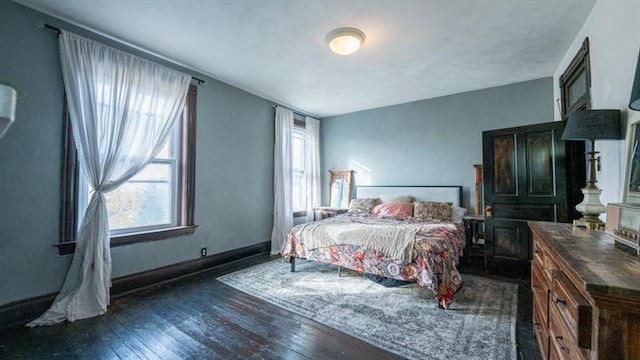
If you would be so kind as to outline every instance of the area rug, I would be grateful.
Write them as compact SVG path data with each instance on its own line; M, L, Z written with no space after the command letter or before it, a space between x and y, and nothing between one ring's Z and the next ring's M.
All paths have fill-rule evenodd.
M408 359L516 359L515 329L517 301L517 285L469 275L463 276L464 284L455 296L454 301L449 310L440 310L431 291L414 284L390 288L374 283L358 273L343 269L340 277L336 266L301 260L296 262L296 272L291 274L289 265L280 260L275 260L220 277L220 281L237 289L333 328Z

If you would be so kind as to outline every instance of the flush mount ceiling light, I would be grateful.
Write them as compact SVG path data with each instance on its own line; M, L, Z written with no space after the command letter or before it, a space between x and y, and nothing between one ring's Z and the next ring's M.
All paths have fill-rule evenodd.
M365 35L363 32L355 28L345 27L332 30L326 35L326 39L329 44L330 49L335 53L341 55L348 55L357 51L365 41Z

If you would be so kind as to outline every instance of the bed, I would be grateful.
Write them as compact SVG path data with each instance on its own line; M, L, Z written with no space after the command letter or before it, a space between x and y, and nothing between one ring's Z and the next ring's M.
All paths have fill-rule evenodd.
M333 264L360 272L406 281L411 281L431 290L440 307L447 308L462 283L457 267L465 245L465 238L462 216L466 210L462 208L462 186L358 186L356 190L356 200L352 200L350 210L346 213L322 220L295 226L288 235L281 252L282 257L291 262L291 271L295 271L295 259L299 258ZM370 212L371 203L375 203L378 198L382 204L377 203ZM363 203L368 204L363 210L357 207ZM448 205L450 217L445 216ZM405 210L411 208L411 217ZM430 207L426 213L424 206Z

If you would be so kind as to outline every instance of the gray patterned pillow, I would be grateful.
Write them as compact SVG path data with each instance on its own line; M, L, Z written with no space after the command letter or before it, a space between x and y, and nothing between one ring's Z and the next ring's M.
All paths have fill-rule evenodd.
M430 220L451 221L452 217L452 202L414 202L414 217L424 220Z
M359 199L353 199L351 200L348 212L358 214L368 214L372 213L373 208L381 203L379 198L361 198Z

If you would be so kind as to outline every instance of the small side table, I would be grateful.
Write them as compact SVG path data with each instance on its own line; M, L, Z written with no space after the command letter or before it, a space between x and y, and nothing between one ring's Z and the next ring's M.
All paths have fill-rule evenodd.
M336 216L336 215L341 214L347 212L348 209L344 208L338 208L327 206L322 206L318 207L314 207L313 209L314 215L314 221L316 221Z
M470 250L468 253L468 263L471 263L473 256L482 256L484 261L484 266L486 272L487 269L487 259L485 255L484 249L484 245L479 245L478 242L480 238L480 227L483 226L484 220L484 215L468 215L463 217L464 224L467 243L467 249L469 249L469 245L471 245Z

